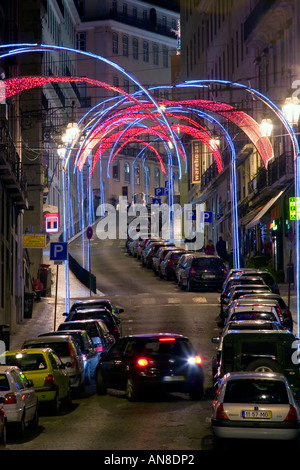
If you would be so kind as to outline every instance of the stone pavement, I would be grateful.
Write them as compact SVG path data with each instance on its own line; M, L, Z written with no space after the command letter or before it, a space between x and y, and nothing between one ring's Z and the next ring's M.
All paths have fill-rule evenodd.
M52 277L51 297L41 297L41 300L35 301L33 307L32 318L25 318L21 324L17 324L10 336L10 350L19 349L25 339L30 339L36 337L42 333L56 330L60 323L66 319L63 315L65 311L65 269L64 264L58 266L58 274L56 314L55 313L55 302L56 280L57 267L49 258L47 252L43 258L43 262L50 265ZM86 298L90 298L90 290L86 287L69 271L70 305L76 300ZM100 292L96 294L92 293L92 297L104 295Z

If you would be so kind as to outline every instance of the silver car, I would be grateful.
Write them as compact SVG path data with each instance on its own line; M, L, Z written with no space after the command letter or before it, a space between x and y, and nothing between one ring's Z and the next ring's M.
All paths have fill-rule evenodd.
M84 374L84 364L81 352L78 345L70 335L58 335L56 336L40 337L25 341L22 348L26 349L31 348L51 348L59 357L66 366L66 371L70 379L70 383L72 390L79 392L83 386L85 377Z
M260 439L297 441L299 437L300 419L300 410L287 380L282 374L276 373L252 372L227 373L222 379L212 406L212 429L215 440L221 442L225 439Z

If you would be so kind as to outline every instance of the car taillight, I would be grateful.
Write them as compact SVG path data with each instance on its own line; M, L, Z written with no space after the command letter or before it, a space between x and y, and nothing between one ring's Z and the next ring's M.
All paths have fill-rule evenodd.
M191 357L188 359L189 364L194 365L201 365L202 363L202 359L199 355L195 355L197 356Z
M293 316L291 315L291 311L289 310L285 310L284 312L284 316L289 317Z
M168 264L169 266L173 266L174 265L174 261L172 260L168 260Z
M149 363L148 359L144 358L141 358L137 360L137 365L141 367L144 367L148 365Z
M55 383L55 379L53 375L52 374L48 374L50 375L47 375L44 382L44 386L51 386L56 385Z
M196 270L193 268L191 268L189 273L190 277L192 277L196 276Z
M70 343L68 344L70 353L71 361L71 367L74 368L75 368L76 362L75 353L71 344Z
M296 421L298 420L298 416L296 408L292 405L290 405L290 408L288 413L285 419L285 421Z
M101 345L97 345L96 348L97 352L103 352L104 351L104 347Z
M4 404L6 405L15 404L17 403L17 398L15 393L9 393L5 395L5 400Z
M217 409L216 412L216 419L226 419L224 420L228 419L228 417L224 410L223 403L222 403L220 404L219 404Z

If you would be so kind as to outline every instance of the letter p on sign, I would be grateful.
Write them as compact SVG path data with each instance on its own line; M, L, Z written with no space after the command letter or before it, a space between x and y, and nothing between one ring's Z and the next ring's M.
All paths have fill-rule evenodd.
M62 261L67 259L67 250L68 252L67 243L65 242L61 243L55 242L54 243L50 243L50 260L58 261Z

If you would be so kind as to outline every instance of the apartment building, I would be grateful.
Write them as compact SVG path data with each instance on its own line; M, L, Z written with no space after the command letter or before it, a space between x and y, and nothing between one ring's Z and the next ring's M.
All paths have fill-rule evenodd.
M299 10L297 1L263 0L237 2L232 0L190 0L181 2L181 80L197 79L224 80L240 83L261 93L280 109L297 89L299 54ZM191 96L217 101L223 101L250 115L260 124L265 119L274 126L270 138L273 149L273 157L265 164L255 146L246 137L242 129L226 126L231 132L236 150L239 233L242 260L246 264L252 262L254 256L258 262L268 263L284 277L286 266L290 259L294 227L288 213L288 198L294 195L294 166L291 140L271 109L245 90L229 88L214 85L209 91L191 91ZM221 232L227 241L229 252L232 248L231 178L229 161L221 173L215 172L215 163L210 155L202 153L202 182L189 185L189 197L191 201L205 201L206 209L213 212L214 222L207 230L207 235L216 242Z
M128 93L135 93L140 87L131 79L132 75L143 85L148 88L172 83L171 60L178 52L179 3L175 1L104 0L100 2L95 0L78 1L82 20L77 29L77 46L80 50L94 53L116 64L117 68L101 61L80 57L78 61L78 73L104 82L119 88ZM131 203L136 193L137 201L147 201L151 203L156 188L164 185L165 178L156 160L149 151L144 161L140 158L136 158L141 148L137 143L126 146L114 161L107 175L107 153L101 160L105 202L113 202L118 200L119 196L126 196ZM87 110L114 96L114 93L107 89L81 85L81 98L82 110ZM100 202L100 172L98 164L93 173L93 190L96 201ZM156 88L152 92L155 98L169 98L169 90ZM178 169L175 169L175 191L179 195ZM120 72L119 67L130 74ZM162 148L163 158L167 158Z

